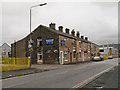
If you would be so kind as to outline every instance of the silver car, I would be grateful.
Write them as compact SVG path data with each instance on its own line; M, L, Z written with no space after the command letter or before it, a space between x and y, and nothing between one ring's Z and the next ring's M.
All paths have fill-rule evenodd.
M96 56L92 59L95 61L101 61L103 59L99 56Z

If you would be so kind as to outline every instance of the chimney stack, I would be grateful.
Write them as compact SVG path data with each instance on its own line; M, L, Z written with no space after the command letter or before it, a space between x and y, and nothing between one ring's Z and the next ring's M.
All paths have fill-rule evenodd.
M60 32L63 32L63 26L60 26L58 27Z
M66 27L65 31L68 35L69 33L69 29L67 28Z
M82 39L84 39L84 36L81 36Z
M84 37L86 38L84 39L88 41L88 37Z
M75 33L74 28L71 32L72 35L75 36Z
M50 24L49 25L50 28L55 30L56 28L56 27L55 23L50 22L52 23Z
M79 39L80 34L78 30L76 35Z

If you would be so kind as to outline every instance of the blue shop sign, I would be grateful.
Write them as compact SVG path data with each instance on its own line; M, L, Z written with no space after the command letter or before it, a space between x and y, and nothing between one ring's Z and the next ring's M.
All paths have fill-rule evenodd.
M45 44L54 44L54 39L47 39L45 42Z
M61 46L64 46L65 44L65 40L61 40Z

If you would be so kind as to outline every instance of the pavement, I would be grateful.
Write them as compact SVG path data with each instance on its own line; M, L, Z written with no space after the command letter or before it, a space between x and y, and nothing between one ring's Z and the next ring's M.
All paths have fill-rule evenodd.
M77 86L82 84L81 83L98 74L99 73L100 73L108 69L109 69L114 66L117 66L118 60L119 59L110 59L112 60L107 60L99 62L92 62L88 63L78 64L71 66L68 65L68 67L66 66L63 68L52 70L45 72L38 73L32 74L27 75L23 76L16 77L4 79L2 81L2 87L5 88L74 88L77 84Z
M42 65L38 64L34 64L30 67L32 68L18 70L10 71L8 71L2 72L1 76L2 74L1 78L3 79L10 78L18 76L28 75L29 74L40 73L41 72L53 70L62 68L66 68L72 66L76 65L75 64L69 65L59 65L51 64L53 65L48 64ZM88 62L87 61L87 63L88 63Z

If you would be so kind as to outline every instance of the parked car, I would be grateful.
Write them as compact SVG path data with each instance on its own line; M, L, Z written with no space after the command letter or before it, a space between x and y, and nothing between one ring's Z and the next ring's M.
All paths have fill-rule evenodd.
M101 56L96 56L92 59L95 61L102 61L103 59L103 57Z
M103 56L100 56L102 62L103 60L104 62L104 60Z
M112 59L114 58L110 55L109 54L108 59Z

